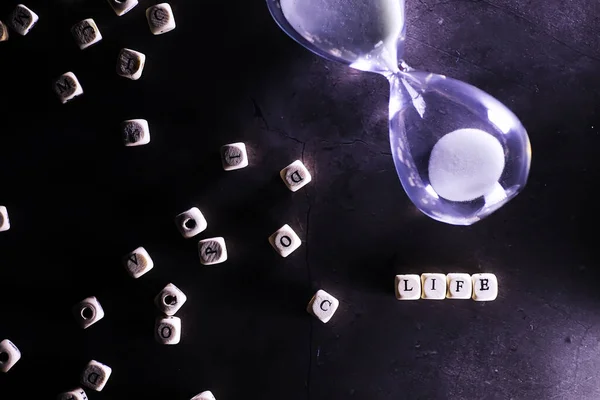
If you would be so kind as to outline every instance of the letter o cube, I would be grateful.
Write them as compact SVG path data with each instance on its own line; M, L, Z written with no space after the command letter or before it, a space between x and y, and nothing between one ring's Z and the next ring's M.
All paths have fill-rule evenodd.
M298 248L300 247L301 241L297 234L294 232L290 226L286 224L274 233L269 237L269 241L275 251L283 257L287 257Z

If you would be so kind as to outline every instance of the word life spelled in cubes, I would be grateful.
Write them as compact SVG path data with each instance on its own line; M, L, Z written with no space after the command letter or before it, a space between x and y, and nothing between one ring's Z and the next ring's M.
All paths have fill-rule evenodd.
M100 392L104 388L112 372L112 369L106 365L105 365L94 360L91 360L85 368L82 374L81 379L81 383L88 388Z
M54 85L54 89L60 100L64 104L70 101L76 97L82 95L83 91L82 87L77 78L72 72L67 72L58 78Z
M191 400L216 400L216 399L212 393L211 391L205 391L193 397Z
M118 16L121 16L125 14L138 5L138 1L136 0L108 0L108 2Z
M280 171L280 176L290 191L294 192L298 190L310 182L312 178L309 172L301 161L297 160L291 164L286 167Z
M198 243L199 253L200 260L203 265L212 265L216 264L221 263L227 260L227 251L225 243L224 238L220 237L211 238L202 240Z
M283 257L287 257L301 245L301 241L297 234L294 232L290 226L286 224L274 233L269 237L269 241L273 248Z
M396 297L400 300L409 300L428 299L432 300L455 299L472 299L476 301L491 301L497 299L498 289L498 284L496 276L490 273L476 274L471 275L464 273L451 273L447 275L435 273L425 273L420 276L415 274L397 275L395 279L395 287Z
M94 20L90 18L91 19L86 19L74 25L71 30L73 36L78 46L81 50L85 49L102 40L102 37L98 28Z
M75 317L79 324L83 329L86 329L97 322L103 318L105 314L103 309L96 297L88 297L79 303L73 308L73 312Z
M199 209L194 207L176 216L175 221L179 231L184 238L190 238L204 231L207 227L207 222L205 218Z
M221 153L222 163L224 170L228 171L240 169L247 167L249 165L246 147L244 143L239 142L225 145L221 147Z
M134 50L123 48L120 52L118 57L116 70L117 74L123 77L133 80L138 80L142 75L143 70L145 65L146 57L143 53L138 52Z
M339 305L339 301L335 297L328 293L323 290L318 290L308 304L307 311L314 316L324 323L327 323L332 318L336 311Z
M162 3L149 7L146 11L146 15L151 32L155 35L159 35L174 30L176 27L175 19L171 7L168 3Z
M163 313L168 316L173 316L183 305L187 301L187 296L178 288L174 284L169 283L155 298L155 303L158 309Z
M147 251L143 247L139 247L133 251L125 256L124 262L126 269L130 276L136 279L142 276L151 270L154 266L153 261Z
M177 317L169 316L167 317L160 317L156 319L155 332L155 337L158 342L162 344L169 345L174 345L179 343L181 338L181 320Z
M125 146L130 147L139 146L147 144L150 142L150 136L149 125L147 121L143 119L133 119L124 121L121 125L122 136L124 141Z
M65 392L64 392L58 395L57 400L88 400L88 398L85 392L82 388L78 388Z
M21 357L21 353L17 347L9 340L5 338L0 344L0 371L6 373L19 361Z
M9 23L12 28L19 34L24 36L28 34L38 21L39 19L38 15L24 5L22 4L18 4L10 17Z
M7 41L9 38L9 34L7 26L1 21L0 22L0 42Z
M0 232L9 230L10 228L10 222L9 220L7 208L4 206L0 206Z

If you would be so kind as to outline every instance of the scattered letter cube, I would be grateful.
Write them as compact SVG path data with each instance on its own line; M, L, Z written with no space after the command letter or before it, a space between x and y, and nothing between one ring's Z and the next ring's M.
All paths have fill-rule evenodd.
M88 398L85 392L82 388L77 388L70 391L62 393L58 395L57 400L88 400Z
M446 295L446 277L444 274L434 273L425 273L421 275L422 287L422 298L425 299L436 300L440 300L445 299Z
M216 399L212 393L211 391L205 391L193 397L191 400L216 400Z
M464 273L451 273L447 275L447 290L446 297L450 299L470 299L472 295L472 290L471 275Z
M88 388L100 392L104 388L113 370L109 367L96 361L92 360L88 364L85 368L82 374L81 379L81 383Z
M220 237L213 238L202 240L198 243L200 260L203 265L211 265L221 263L227 260L227 252L225 244L224 238Z
M146 10L146 14L148 22L151 32L155 35L163 34L172 30L175 29L176 25L173 13L171 7L168 3L162 3L150 7Z
M181 307L185 303L187 299L186 295L178 288L174 284L169 283L155 298L155 303L160 311L168 316L173 316Z
M130 276L137 279L152 269L154 265L152 260L149 254L143 247L139 247L132 252L127 255L124 260L125 266Z
M137 80L141 77L145 63L146 57L145 55L139 52L129 49L124 48L120 51L117 62L117 74L123 77L133 80Z
M54 85L54 89L60 100L64 104L68 102L78 96L83 94L83 90L76 76L71 72L67 72L57 79Z
M282 179L288 188L293 192L298 190L310 182L312 178L309 172L301 161L297 160L291 164L280 171L280 175Z
M108 0L109 3L115 12L118 16L122 16L133 8L138 4L138 0Z
M407 274L405 275L396 275L395 282L395 288L396 296L398 300L417 300L421 298L421 283L420 276L415 274Z
M496 299L498 292L498 284L497 279L495 275L490 273L484 273L480 274L474 274L471 276L473 287L473 293L472 298L476 301L492 301Z
M167 345L174 345L180 343L181 333L181 322L180 318L176 317L168 316L170 317L160 317L156 319L155 336L156 339L159 343Z
M301 246L301 241L297 234L294 232L290 226L286 224L273 234L269 238L269 242L273 247L282 257L286 257Z
M37 15L31 10L22 4L18 4L12 14L10 18L9 23L14 30L19 34L24 36L28 34L29 32L35 25L39 19L38 15Z
M5 338L0 344L0 372L7 372L18 362L21 357L21 353L17 347L9 340Z
M194 207L176 216L175 221L178 228L180 232L184 238L190 238L204 231L207 227L207 222L203 215L199 209Z
M98 301L95 297L88 297L76 305L73 310L75 317L79 324L83 329L86 329L100 320L105 316L103 309Z
M333 316L337 309L339 305L339 301L334 297L328 293L323 290L318 290L317 292L310 301L307 308L308 312L316 317L324 323L327 323Z
M7 26L1 21L0 22L0 42L7 41L9 38L9 34Z
M222 146L221 151L223 169L227 171L240 169L244 168L248 166L248 160L246 147L244 143L239 142Z
M102 40L102 37L98 28L94 20L90 18L91 19L86 19L74 25L71 30L75 40L80 49L82 50Z
M0 232L9 230L10 228L10 223L8 215L7 208L4 206L0 206Z
M132 120L127 120L122 123L121 127L124 143L128 147L139 146L147 144L150 142L150 138L149 125L147 121L143 119L134 119Z

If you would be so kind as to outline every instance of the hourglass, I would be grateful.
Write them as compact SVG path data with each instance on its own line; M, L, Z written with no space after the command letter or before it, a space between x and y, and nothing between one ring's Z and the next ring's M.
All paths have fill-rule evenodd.
M389 130L392 153L398 176L411 201L425 214L436 220L455 225L470 225L491 214L517 195L526 184L531 160L531 150L527 132L517 117L503 104L488 94L469 84L440 75L413 70L402 60L405 40L404 0L267 0L270 12L280 27L296 41L319 56L346 64L356 69L378 73L390 81Z

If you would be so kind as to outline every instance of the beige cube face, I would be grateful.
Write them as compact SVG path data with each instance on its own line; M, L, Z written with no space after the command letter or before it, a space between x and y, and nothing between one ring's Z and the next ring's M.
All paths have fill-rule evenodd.
M94 360L91 360L85 368L82 374L81 379L81 383L86 387L92 390L100 392L105 386L112 372L112 369L106 365L105 365Z
M498 283L497 278L494 274L488 273L483 273L481 274L474 274L471 276L473 287L473 300L478 301L492 301L496 299L498 294Z
M269 242L278 254L279 254L283 257L287 257L293 252L300 247L301 241L297 234L293 230L290 226L286 224L281 228L269 237Z
M155 297L155 303L158 309L164 314L168 316L173 316L183 305L187 301L187 297L181 290L171 283L170 283Z
M5 373L9 371L19 361L21 357L21 353L17 346L9 340L5 338L0 344L0 371Z
M221 155L222 163L224 170L229 171L240 169L247 167L249 163L248 158L246 146L244 143L239 142L225 145L221 147Z
M283 181L291 192L295 192L303 187L309 183L312 179L310 172L308 170L300 160L296 160L291 164L286 167L280 171L280 176Z
M328 293L323 290L319 290L313 297L309 303L307 309L308 312L317 318L324 323L329 322L335 313L339 305L339 301L335 297Z
M156 319L155 332L155 338L158 343L166 345L175 345L179 343L181 338L181 319L177 317L168 316L170 317L160 317Z
M187 239L197 235L207 229L207 222L201 211L198 208L194 207L176 216L175 221L178 229L182 236Z
M82 328L86 329L102 319L105 314L103 309L97 298L92 296L85 299L76 305L73 310L74 315L77 321Z
M62 104L66 104L66 103L83 94L83 89L79 81L73 72L67 72L58 78L54 84L54 90Z
M446 298L446 277L444 274L434 273L425 273L421 275L422 293L421 297L424 299L435 300L442 300Z
M77 388L70 391L62 393L58 395L57 400L88 400L88 398L85 392L82 388Z
M203 265L212 265L222 263L227 260L227 251L224 238L220 237L213 238L205 239L199 242L198 247L200 260Z
M7 209L5 206L0 206L0 232L9 230L10 228L10 222Z
M472 295L472 286L471 275L464 273L449 273L447 276L447 290L446 297L449 299L470 299Z
M154 266L153 261L147 251L143 247L139 247L133 251L125 256L124 259L125 268L130 276L136 279L142 276L151 270Z
M176 25L174 15L171 6L167 3L162 3L149 7L146 11L146 15L150 30L154 35L158 35L166 33L171 31L175 29Z
M396 275L395 280L395 286L396 298L399 300L417 300L421 298L421 280L419 275L413 274L406 274L404 275Z
M193 397L191 400L216 400L215 396L213 395L211 391L205 391Z
M125 14L138 5L138 1L136 0L108 0L108 2L113 9L117 16L121 16Z

